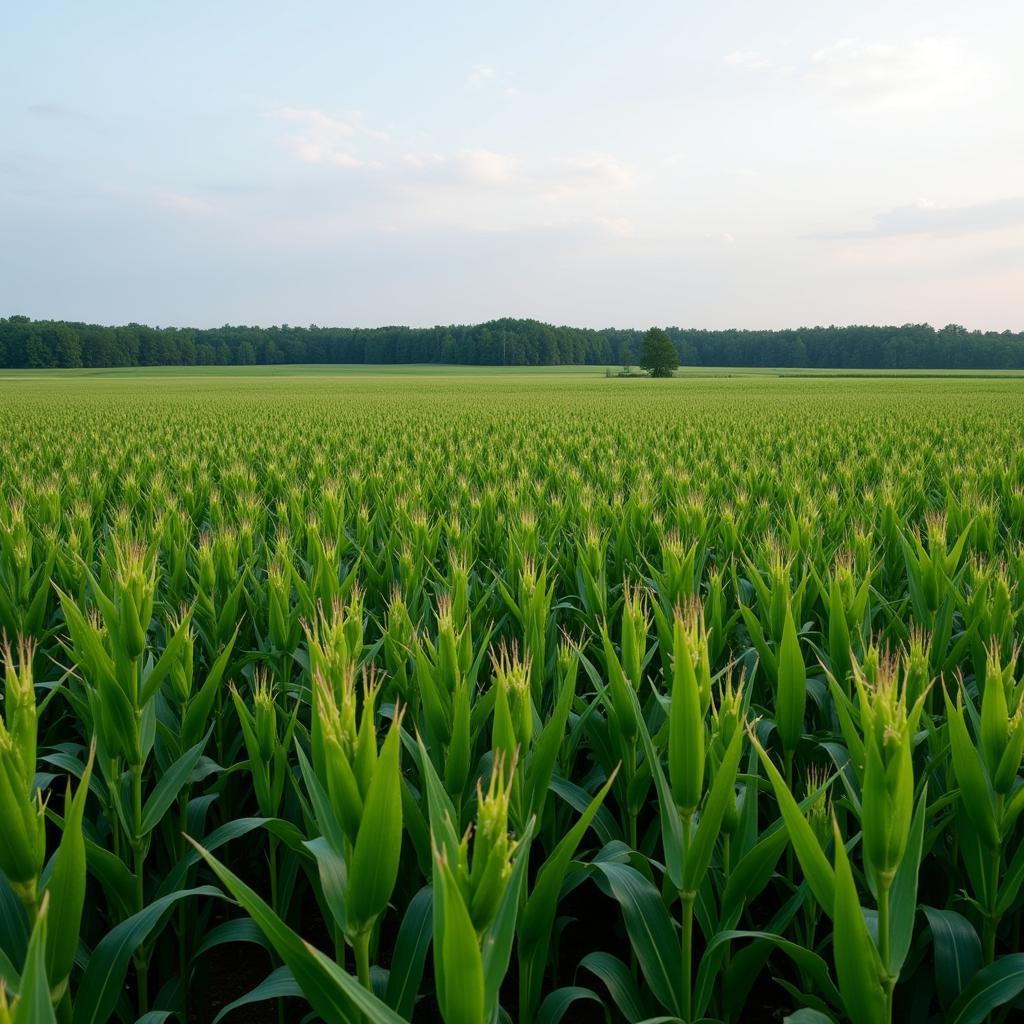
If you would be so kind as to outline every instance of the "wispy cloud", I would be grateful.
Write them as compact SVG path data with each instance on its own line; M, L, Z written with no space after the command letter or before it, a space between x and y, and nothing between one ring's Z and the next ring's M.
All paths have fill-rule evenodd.
M922 198L916 203L898 207L875 214L873 225L866 229L829 233L816 236L821 239L846 240L914 235L963 236L1024 225L1024 197L1011 197L977 203L960 205L939 205Z
M51 102L37 102L29 105L28 109L31 114L39 118L58 120L74 120L85 119L87 115L75 108L61 103Z
M813 53L811 77L835 93L852 100L875 102L903 108L919 108L960 93L979 76L980 70L971 60L963 43L955 38L928 37L901 43L844 39Z
M213 215L219 212L219 208L207 200L197 196L182 193L160 192L155 194L154 198L158 206L183 214L199 217L205 217Z
M360 141L388 142L388 133L368 127L358 112L341 118L316 109L298 108L285 106L271 111L271 116L293 125L295 130L284 139L288 149L303 162L314 164L325 164L341 168L356 168L367 164L366 156L357 155L357 146Z
M759 52L748 50L737 50L730 53L724 58L727 65L749 71L770 70L773 66L773 62Z
M488 64L481 63L473 66L466 77L465 84L467 92L489 92L498 94L506 98L513 98L519 94L518 88L509 80L507 76L494 67Z
M483 64L477 64L472 68L467 76L466 83L467 87L473 89L479 88L490 82L494 81L497 76L497 70L489 65Z
M788 84L795 83L803 90L852 104L903 109L918 109L964 95L987 75L984 67L961 39L947 36L931 36L901 41L842 38L794 60L783 60L757 51L737 50L724 56L724 64L738 72L755 73Z
M457 209L460 200L478 216L482 204L495 201L485 198L499 194L539 208L597 200L633 187L638 175L633 166L609 153L583 152L549 157L523 156L515 153L471 146L453 151L421 148L414 138L403 142L370 128L360 115L337 116L320 110L283 106L273 110L273 117L292 128L281 141L288 152L301 163L337 168L344 173L362 171L362 191L367 199L385 201L388 196L417 194L419 201L449 210Z
M463 150L449 155L433 152L425 154L406 153L395 173L405 184L426 187L496 190L530 196L548 203L554 203L580 195L617 192L629 188L635 183L637 175L633 166L608 154L584 153L557 158L528 160L511 154L479 148Z

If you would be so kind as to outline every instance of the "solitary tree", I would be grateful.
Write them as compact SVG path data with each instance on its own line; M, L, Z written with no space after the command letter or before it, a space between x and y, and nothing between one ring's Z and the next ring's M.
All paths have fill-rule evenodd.
M657 327L653 327L645 333L641 353L640 365L654 377L670 377L679 364L678 354L665 331Z

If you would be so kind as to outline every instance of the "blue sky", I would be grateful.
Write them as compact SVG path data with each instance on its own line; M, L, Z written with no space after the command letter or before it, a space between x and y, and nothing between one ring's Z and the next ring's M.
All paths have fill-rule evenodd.
M789 326L818 323L951 321L984 328L1024 328L1024 66L1024 3L948 0L669 3L485 3L20 2L0 11L0 313L156 324L433 324L518 315L589 326Z

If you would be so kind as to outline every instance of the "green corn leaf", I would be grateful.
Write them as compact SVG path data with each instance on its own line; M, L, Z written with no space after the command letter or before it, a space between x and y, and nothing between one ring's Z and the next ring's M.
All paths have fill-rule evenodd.
M155 695L174 666L183 654L188 633L194 611L194 606L183 617L152 669L143 679L139 697L139 706L144 708Z
M1005 914L1015 902L1024 882L1024 842L1018 846L1008 867L999 879L997 907L997 913Z
M1000 841L999 830L996 820L993 794L980 755L974 746L967 731L962 706L953 704L948 695L944 693L949 737L954 770L961 792L963 808L977 830L980 838L990 850L998 849Z
M648 985L663 1007L675 1013L681 1012L681 996L679 967L681 956L680 943L660 895L650 882L630 866L611 863L595 863L594 867L606 880L611 894L620 905L632 947Z
M835 889L833 949L840 991L847 1014L853 1024L887 1024L885 993L881 985L882 967L877 950L867 928L842 838L835 828Z
M475 930L452 870L439 852L435 857L434 880L434 956L436 985L439 1003L446 1024L477 1024L488 1019L485 1012L485 988L483 964Z
M668 713L668 756L669 778L675 804L690 813L699 805L704 790L705 750L705 727L700 688L691 656L685 630L678 618L674 626L671 691Z
M566 672L556 703L546 724L536 740L528 765L526 784L526 806L528 814L539 818L542 811L560 749L565 740L567 722L575 693L576 671Z
M324 973L350 1001L357 1015L355 1020L361 1024L406 1024L406 1022L393 1011L373 993L366 990L351 976L324 954L307 943L306 947L313 960Z
M430 827L433 841L440 844L442 851L453 863L457 862L460 838L457 831L458 819L454 806L439 778L421 738L418 743L421 772L428 801Z
M894 878L890 893L890 970L897 975L905 963L911 947L917 908L918 875L922 856L925 821L927 810L927 784L922 789L910 829L906 851Z
M791 609L787 602L781 641L778 656L778 666L776 720L783 749L790 754L796 749L802 736L807 694L806 670Z
M1024 990L1024 953L1015 953L1003 957L980 969L973 977L950 1009L946 1018L947 1024L981 1024L993 1011L1014 999Z
M304 836L293 823L278 819L253 817L236 819L220 826L205 836L202 843L203 848L210 852L231 841L262 828L272 834L293 853L307 861L311 861L311 853L306 849ZM172 893L183 884L189 869L203 858L194 848L183 856L165 877L157 889L157 896L164 896Z
M432 936L433 890L431 886L424 886L410 901L398 931L391 959L384 1001L403 1018L411 1019L423 973L426 955Z
M611 954L600 952L593 952L584 957L580 964L580 970L586 970L593 974L605 984L616 1007L629 1024L638 1024L647 1014L642 998L628 966Z
M744 732L741 728L737 728L716 773L713 785L705 803L692 843L686 853L683 874L683 891L694 892L708 869L720 833L721 823L729 802L735 799L734 790Z
M252 889L208 852L190 840L223 884L257 923L292 974L303 994L326 1024L363 1024L360 1012L368 1012L374 1024L399 1024L400 1020L388 1007L360 986L358 982L320 954L291 930Z
M11 1015L11 1024L56 1024L56 1019L51 1001L50 988L46 970L47 938L47 911L49 900L44 895L30 938L18 989L18 998Z
M0 947L0 983L5 984L7 988L16 992L20 984L20 970L15 967L5 950Z
M757 652L759 661L764 667L771 681L776 683L778 676L778 661L775 654L771 650L765 638L763 629L759 620L753 610L741 604L741 613L752 642Z
M146 836L160 823L182 789L188 782L203 753L207 740L204 738L185 753L160 775L159 780L144 805L139 835Z
M850 636L838 578L834 578L829 586L828 609L828 650L833 675L838 682L848 687L851 669Z
M926 905L922 907L926 916L932 936L934 951L936 988L943 1007L947 1009L953 1004L983 964L983 958L981 942L972 924L956 911L938 909Z
M397 878L402 841L402 816L399 727L396 722L389 730L376 764L365 803L349 871L348 911L351 926L360 931L385 909Z
M557 775L553 775L550 782L550 789L566 803L579 813L585 813L592 798L588 792L576 784ZM594 829L603 845L622 839L621 831L616 824L614 818L605 807L600 807L594 819Z
M207 933L192 954L191 958L194 963L211 949L222 945L239 943L259 945L266 949L270 948L265 937L253 920L247 917L240 917L220 924Z
M321 831L334 850L339 853L345 848L345 837L342 827L335 814L326 790L317 777L297 738L295 744L301 774L311 801L314 816Z
M142 943L148 940L162 920L166 922L166 911L178 901L195 896L221 897L220 891L211 886L201 886L178 891L156 899L141 911L114 927L97 945L90 956L84 975L76 991L73 1024L105 1024L110 1018L122 989L131 958Z
M572 1005L582 1001L591 1001L603 1006L603 1002L598 995L591 990L580 986L568 986L556 990L548 994L541 1005L535 1018L536 1024L560 1024Z
M519 968L526 980L521 985L521 990L528 991L531 1005L535 1005L540 993L560 892L571 861L586 831L590 826L615 780L614 772L572 828L561 840L541 867L522 913L518 944Z
M783 1024L835 1024L835 1018L820 1011L808 1008L802 1008L794 1013L787 1015L783 1018Z
M722 894L721 905L721 923L731 928L739 921L744 907L762 891L770 879L789 839L784 823L779 822L777 826L764 834L758 841L739 861L731 871Z
M755 944L759 943L766 944L786 955L804 974L814 982L815 989L830 1003L837 1006L841 1004L841 996L833 981L826 962L816 953L781 935L770 932L739 930L728 930L716 933L709 941L705 951L705 959L720 947L736 940L747 939L755 940Z
M302 997L303 993L288 967L283 966L276 969L254 988L247 993L222 1008L213 1020L212 1024L217 1024L235 1010L261 1002L290 997Z
M811 827L778 770L758 741L755 734L750 732L751 741L757 751L776 796L780 811L795 852L810 887L822 909L830 916L835 905L835 878L833 868L829 863Z
M655 785L657 795L667 878L678 892L683 891L684 851L683 825L672 795L671 789L641 710L638 696L630 689L634 710L639 726L639 735Z
M87 870L99 882L112 906L118 909L122 917L130 916L135 896L135 887L134 876L121 859L86 837L85 842Z
M83 775L63 822L60 842L46 891L50 895L51 906L46 955L47 975L52 987L58 986L70 975L78 945L86 886L87 864L85 842L82 829L84 809L95 755L95 744L93 742Z
M348 934L357 930L352 925L346 902L350 892L348 869L342 854L336 851L324 837L319 837L304 844L316 860L321 888L328 908L335 924L343 933Z
M457 688L453 698L452 733L445 763L445 780L448 791L459 797L465 788L469 776L472 739L471 718L471 694L468 682L463 680Z
M217 696L241 626L237 624L229 640L211 668L205 682L189 703L182 717L181 732L182 742L187 745L194 745L209 727L208 722L216 701Z
M531 820L518 840L511 871L507 880L499 908L492 923L483 937L482 960L485 1000L485 1011L489 1020L497 1012L500 988L508 970L515 933L515 928L525 882L534 822Z

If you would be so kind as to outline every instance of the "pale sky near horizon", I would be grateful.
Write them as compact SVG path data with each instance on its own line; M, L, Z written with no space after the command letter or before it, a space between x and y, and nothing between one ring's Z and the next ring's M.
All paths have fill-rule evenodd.
M556 0L508 3L150 2L20 2L0 10L0 315L205 326L229 323L350 325L466 323L513 315L584 326L777 327L834 323L958 322L972 328L1024 330L1024 3L905 0L606 3Z

